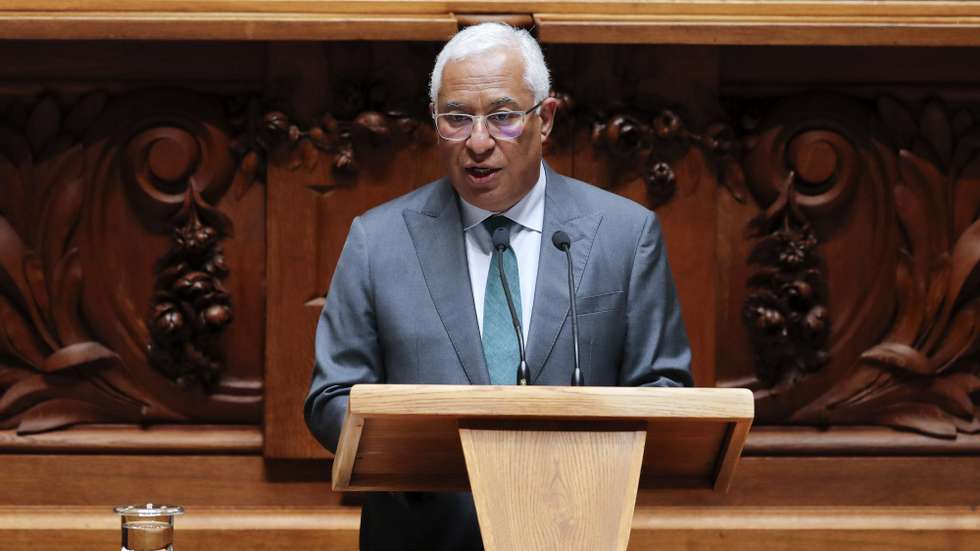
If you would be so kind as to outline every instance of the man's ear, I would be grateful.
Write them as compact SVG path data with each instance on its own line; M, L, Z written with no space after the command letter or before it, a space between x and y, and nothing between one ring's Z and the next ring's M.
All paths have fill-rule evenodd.
M539 115L541 119L541 127L540 129L542 141L546 140L552 131L559 102L556 98L550 97L545 99L539 108Z

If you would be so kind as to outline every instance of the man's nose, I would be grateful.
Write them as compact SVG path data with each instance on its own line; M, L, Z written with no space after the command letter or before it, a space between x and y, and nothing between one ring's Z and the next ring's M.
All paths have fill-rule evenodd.
M470 137L466 141L467 148L477 154L482 154L494 148L495 142L488 129L484 118L480 118L475 121Z

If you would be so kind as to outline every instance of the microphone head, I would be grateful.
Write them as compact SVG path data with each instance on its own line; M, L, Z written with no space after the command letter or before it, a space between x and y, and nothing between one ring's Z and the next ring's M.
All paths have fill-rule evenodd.
M494 249L498 251L505 251L509 246L510 232L509 227L503 226L497 228L492 235L492 241Z
M555 247L563 251L570 247L571 243L570 237L563 231L559 230L554 233L552 237L552 241Z

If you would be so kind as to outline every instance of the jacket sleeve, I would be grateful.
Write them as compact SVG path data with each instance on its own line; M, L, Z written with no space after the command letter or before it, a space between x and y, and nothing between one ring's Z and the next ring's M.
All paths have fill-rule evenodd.
M385 379L371 284L371 273L368 240L360 218L355 218L337 264L317 326L315 340L315 359L311 384L304 408L305 419L310 431L325 448L335 453L345 415L351 386L360 383L378 383Z
M644 223L635 247L626 300L627 308L627 330L623 360L618 383L621 386L692 386L691 355L689 344L681 314L677 293L668 263L659 222L654 213L650 212Z

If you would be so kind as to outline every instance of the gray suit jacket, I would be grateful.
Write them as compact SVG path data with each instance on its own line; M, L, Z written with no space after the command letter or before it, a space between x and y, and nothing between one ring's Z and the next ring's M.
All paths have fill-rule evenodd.
M376 208L355 219L339 261L317 329L313 380L305 406L306 422L323 446L335 450L346 411L350 386L361 383L490 384L471 290L457 196L445 178ZM580 363L587 386L691 386L689 347L657 219L653 212L627 199L561 175L546 167L545 214L537 282L527 342L527 358L533 384L569 385L573 364L565 254L550 244L553 232L564 230L571 237L580 335ZM447 544L441 547L430 538L413 547L411 534L405 534L398 544L391 538L375 545L379 549L470 549L475 547ZM417 527L430 522L456 522L438 511L410 522ZM381 516L366 524L393 534L399 531ZM425 508L432 500L417 503L401 500L408 509ZM385 507L367 502L364 515Z

